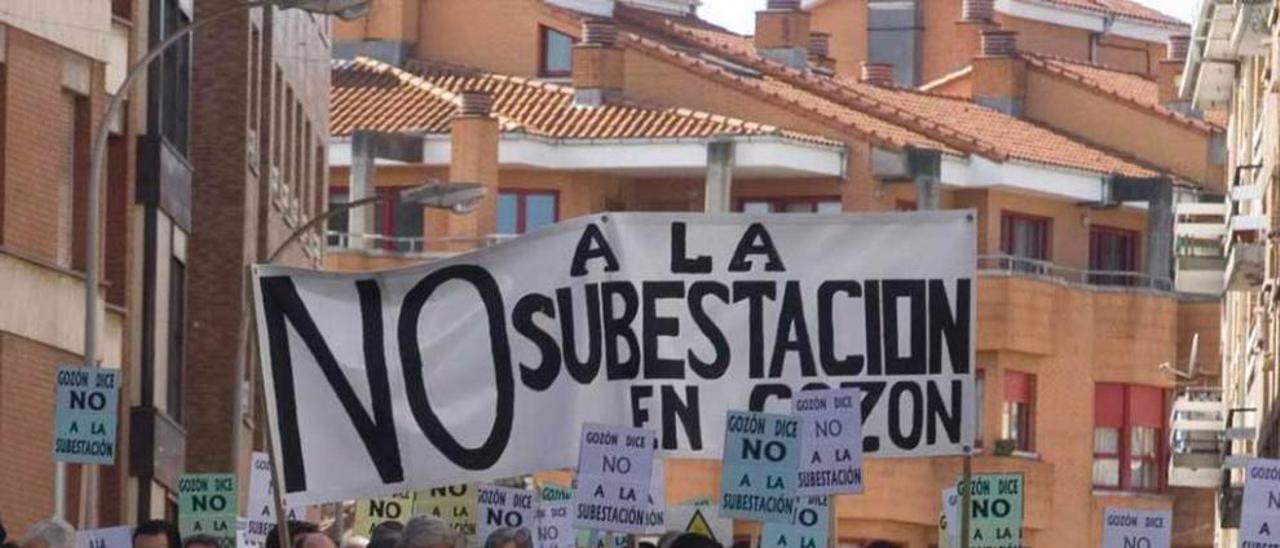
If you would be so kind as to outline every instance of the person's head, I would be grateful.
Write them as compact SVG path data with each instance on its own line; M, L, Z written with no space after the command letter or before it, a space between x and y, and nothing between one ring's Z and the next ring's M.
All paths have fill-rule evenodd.
M705 536L691 533L685 533L677 537L671 544L671 548L723 548L721 544Z
M518 530L514 528L499 528L490 533L485 542L484 548L519 548L519 543L517 539Z
M344 537L341 544L341 548L367 548L370 542L369 538L359 535L349 534Z
M220 548L220 543L217 538L207 535L200 534L202 535L196 535L183 539L182 548Z
M134 529L132 537L133 548L179 548L181 544L180 537L177 528L167 521L159 520L151 520L141 524Z
M297 548L303 545L303 542L311 535L321 533L317 525L308 522L291 520L287 522L292 548ZM270 530L265 541L264 548L280 548L278 528L274 525ZM334 548L330 540L328 548Z
M517 548L533 548L534 544L533 533L527 528L523 527L516 529L514 540Z
M677 531L669 531L660 536L657 542L657 548L670 548L671 544L684 533Z
M453 548L458 545L458 539L456 533L447 523L440 519L432 516L416 516L408 521L404 527L396 548Z
M375 526L371 532L368 548L394 548L399 542L403 534L404 526L402 523L394 521L386 521Z
M75 548L76 532L67 522L56 518L50 518L36 523L31 526L20 544L21 548Z

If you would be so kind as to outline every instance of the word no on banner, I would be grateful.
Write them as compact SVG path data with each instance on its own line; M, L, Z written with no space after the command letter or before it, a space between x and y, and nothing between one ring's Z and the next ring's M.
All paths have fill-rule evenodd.
M969 548L1016 548L1021 546L1023 518L1023 488L1024 482L1022 473L1011 474L988 474L972 476L970 484L966 486L962 477L957 478L957 495L963 497L965 489L971 489L970 534Z
M1103 538L1102 548L1170 548L1172 533L1172 512L1168 510L1138 510L1122 508L1105 508L1104 513Z
M649 430L590 424L585 424L583 428L574 495L574 522L577 527L612 532L642 534L647 531L647 516L650 509L649 491L654 459L654 432Z
M830 498L823 496L797 496L794 519L791 524L765 523L763 529L760 548L826 548L830 532L829 526L831 513L829 504Z
M466 537L474 537L476 533L477 495L478 490L476 484L462 484L415 492L412 515L426 515L438 518L449 524L455 532Z
M116 454L117 406L119 387L119 370L94 367L61 366L57 370L54 449L54 460L63 462L108 465L114 463Z
M799 428L799 421L792 416L749 412L729 411L725 432L725 453L723 461L721 483L720 514L725 517L788 524L792 522L795 509L795 493Z
M1280 460L1262 459L1253 459L1247 463L1239 535L1241 548L1268 548L1280 546Z
M796 493L802 496L841 494L857 494L863 491L862 473L861 392L855 388L802 391L793 401L793 410L801 425L799 469Z
M863 453L869 457L922 457L960 454L973 443L974 280L977 242L973 211L811 216L616 213L580 217L480 251L410 268L376 273L345 274L275 266L256 266L254 284L269 421L287 504L313 504L423 486L471 482L575 466L582 423L616 424L655 430L664 455L716 459L725 451L722 418L728 410L786 413L802 387L857 388L861 394Z
M413 492L399 492L388 496L357 500L354 514L353 533L365 536L370 536L372 532L379 524L390 521L405 523L410 519L415 504Z
M235 474L186 474L179 478L179 532L184 537L198 535L208 535L217 539L223 548L235 547L237 528L237 508L238 498Z

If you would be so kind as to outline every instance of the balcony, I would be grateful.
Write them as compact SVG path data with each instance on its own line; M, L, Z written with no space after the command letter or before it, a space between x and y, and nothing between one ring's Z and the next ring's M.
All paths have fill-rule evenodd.
M1246 291L1260 288L1265 278L1265 244L1256 242L1238 242L1233 245L1227 260L1225 277L1227 291Z
M1173 281L1166 278L1151 276L1141 272L1129 271L1109 271L1076 269L1055 264L1051 262L1007 255L984 255L978 257L977 269L980 275L1028 277L1070 286L1085 287L1093 289L1130 290L1164 292L1174 291Z
M1225 422L1221 388L1213 387L1183 387L1177 392L1170 415L1170 461L1168 482L1170 486L1204 488L1214 488L1220 484Z
M1223 244L1227 233L1227 220L1230 210L1226 202L1195 201L1175 203L1175 226L1176 290L1181 293L1218 294L1222 292L1227 262Z

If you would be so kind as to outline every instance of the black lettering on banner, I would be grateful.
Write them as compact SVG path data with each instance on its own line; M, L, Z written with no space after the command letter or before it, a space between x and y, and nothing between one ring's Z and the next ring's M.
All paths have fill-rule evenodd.
M728 268L729 272L750 272L754 261L748 261L748 257L755 255L761 255L766 256L765 271L772 272L781 272L786 270L768 232L762 223L757 222L748 226L736 247Z
M773 378L781 377L787 354L794 351L799 359L802 376L807 377L817 376L810 339L805 319L799 281L787 281L785 287L774 342L769 374Z
M453 463L467 470L484 470L496 463L502 455L510 438L514 415L514 380L501 291L493 277L484 268L473 265L452 265L429 273L407 293L403 301L398 327L398 338L408 399L413 415L424 434L441 453ZM493 426L486 440L477 448L464 448L445 427L431 407L423 376L423 362L418 342L418 327L422 311L428 298L442 285L453 280L466 281L475 289L486 311L497 401Z
M565 368L573 379L581 384L590 384L598 374L601 358L601 333L599 284L585 284L583 288L586 298L586 305L588 328L588 350L586 360L579 359L575 337L573 300L571 291L568 287L557 289L556 293L560 316Z
M606 378L610 380L627 379L635 379L638 375L641 358L640 347L635 333L631 325L637 314L639 306L637 293L633 283L616 281L601 283L601 294L605 355ZM625 343L628 355L626 361L620 360L618 340L620 337ZM615 296L622 299L622 315L617 315L615 309Z
M684 379L683 360L659 357L659 337L679 337L679 320L673 317L658 315L657 306L659 300L668 299L684 298L684 286L682 282L674 281L647 281L642 284L643 302L643 317L642 321L644 356L644 375L646 379Z
M829 376L851 376L860 374L864 366L865 358L858 354L849 355L839 358L835 356L835 333L833 303L834 296L838 293L844 293L852 299L862 297L862 288L857 282L849 280L832 280L821 283L817 289L819 334L819 360L825 374Z
M671 259L670 268L672 273L705 274L710 273L713 267L711 257L703 255L692 258L687 257L686 244L687 225L683 222L672 222L671 227Z
M755 412L763 412L766 406L767 402L771 397L781 400L788 400L791 396L791 388L785 384L770 384L759 384L753 387L749 395L748 410Z
M864 283L865 295L865 324L867 349L866 351L867 375L882 375L882 341L884 337L881 319L881 282L877 280L869 280ZM896 330L893 335L896 341Z
M714 296L727 305L731 296L728 286L717 282L699 281L690 285L687 294L689 312L694 322L711 343L715 353L714 359L709 362L701 360L691 348L686 355L690 369L698 376L707 380L715 380L724 375L727 370L731 356L731 351L725 334L711 319L703 307L703 301L706 296Z
M888 410L888 430L890 438L898 448L909 451L915 449L920 443L924 418L924 398L919 385L913 382L897 382L889 389ZM910 430L903 431L901 413L909 413Z
M544 391L553 384L559 373L561 365L561 357L559 348L553 336L538 326L534 320L534 314L541 314L551 319L556 319L555 305L549 297L534 292L521 298L517 303L512 313L512 323L517 332L526 337L538 347L541 359L536 369L522 362L520 366L522 383L535 391Z
M883 286L884 344L885 375L922 375L926 373L926 289L924 280L884 280ZM900 298L908 298L910 340L909 354L903 355L898 343L900 326L897 303Z
M939 386L939 382L926 382L927 399L925 407L928 411L926 438L928 444L936 444L938 436L937 427L940 423L946 431L946 439L951 442L956 442L960 441L961 419L962 385L960 380L951 380L950 385L949 406L943 399ZM950 413L946 412L950 408Z
M322 373L343 407L365 447L383 483L400 483L404 478L391 404L391 398L383 345L380 288L375 280L362 280L355 282L360 301L365 366L373 416L369 416L341 369L302 300L292 279L286 276L260 277L263 307L276 404L285 492L306 491L308 484L298 427L297 406L293 372L286 322L292 325L316 361Z
M684 385L684 395L683 399L676 394L676 387L664 384L661 388L663 421L663 449L674 450L678 448L675 429L677 418L684 431L689 443L690 450L697 451L702 449L700 421L699 387L695 385Z
M643 428L648 424L649 418L649 413L648 409L641 405L642 400L647 400L653 396L653 387L648 385L634 385L630 387L630 398L632 413L632 427L637 428Z
M587 262L593 259L603 259L605 263L604 272L615 272L619 270L619 264L607 241L595 223L590 223L585 228L576 248L572 261L570 273L572 277L579 277L587 275Z
M929 346L931 350L929 360L929 374L942 374L941 360L943 340L945 339L953 372L960 374L966 374L970 372L969 354L970 342L969 338L971 318L970 308L971 283L970 279L958 279L956 289L956 305L953 313L947 298L944 280L932 280L928 281L929 293Z
M749 301L749 350L748 354L749 368L749 377L755 379L764 378L764 364L763 349L764 345L763 328L763 303L764 299L774 300L776 288L774 282L760 281L735 281L733 285L733 302Z

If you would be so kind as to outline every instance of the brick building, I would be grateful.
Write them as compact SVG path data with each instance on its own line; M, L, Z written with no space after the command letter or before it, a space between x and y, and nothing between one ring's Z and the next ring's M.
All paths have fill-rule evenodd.
M413 186L431 178L482 181L492 197L469 219L399 204L331 224L327 266L355 270L426 260L455 251L457 242L480 245L578 215L607 211L736 211L769 212L876 211L915 208L973 208L979 216L978 340L980 431L975 470L1023 472L1027 481L1025 539L1030 546L1098 546L1105 507L1172 509L1175 546L1211 546L1216 469L1196 466L1198 445L1180 442L1202 435L1170 417L1217 383L1219 287L1204 271L1219 267L1221 249L1198 247L1198 220L1224 192L1221 126L1165 101L1172 96L1166 41L1187 26L1128 2L1010 2L1046 10L969 14L984 27L966 44L944 34L922 38L922 68L912 84L935 82L929 91L898 86L897 68L866 62L850 44L868 42L866 1L828 0L801 11L797 0L770 0L753 37L738 36L697 18L689 0L497 0L488 2L381 0L364 23L336 25L334 51L342 57L367 56L334 66L331 200ZM868 461L866 494L837 502L839 544L926 547L936 542L941 489L957 477L960 458ZM405 164L362 163L359 130L407 133L423 139L422 159ZM716 463L684 460L667 464L669 503L716 493ZM956 28L961 2L909 2ZM1067 41L1094 56L1042 53L1054 41ZM1101 36L1081 26L1110 13L1114 34ZM833 174L825 168L836 156L843 167ZM1095 109L1110 116L1081 123ZM764 142L787 151L764 154ZM849 18L825 13L852 8ZM838 19L851 28L822 27Z
M1280 408L1277 404L1277 352L1280 336L1275 294L1280 256L1275 240L1280 193L1276 190L1276 162L1280 155L1275 68L1279 28L1275 25L1278 3L1268 1L1244 4L1204 2L1193 23L1190 48L1180 85L1181 98L1197 109L1226 111L1227 198L1212 215L1200 218L1203 236L1221 242L1226 254L1216 282L1226 287L1222 316L1221 389L1223 400L1217 419L1217 446L1223 456L1215 464L1219 466L1219 511L1215 529L1223 545L1238 544L1246 458L1280 458Z

